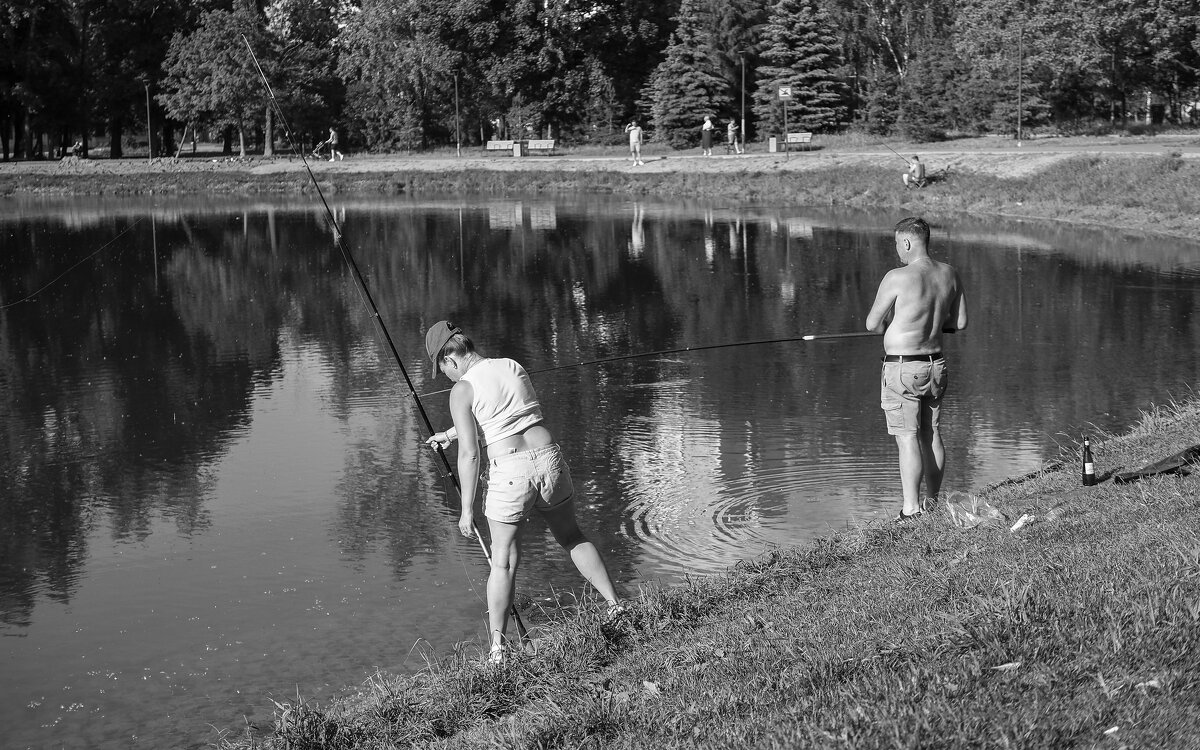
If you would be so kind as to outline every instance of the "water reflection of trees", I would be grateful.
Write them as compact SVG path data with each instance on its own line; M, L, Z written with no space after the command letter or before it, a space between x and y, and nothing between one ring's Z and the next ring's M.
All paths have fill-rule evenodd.
M68 599L87 551L83 541L104 522L118 538L146 534L155 518L170 518L182 535L204 529L208 479L203 469L247 424L253 391L280 375L282 335L317 353L330 375L329 409L342 420L388 396L377 433L350 451L338 495L336 536L352 560L386 547L397 571L438 538L453 503L438 481L420 441L424 430L391 360L373 335L371 319L321 218L311 212L267 209L258 212L162 213L28 303L0 309L0 462L0 607L13 622L28 616L36 594ZM532 369L626 353L728 341L858 329L881 276L895 264L889 227L874 218L853 232L821 211L673 210L651 204L620 210L529 200L499 206L345 206L345 235L419 390L434 389L420 333L440 316L459 320L474 329L486 351L514 356ZM1199 374L1195 284L1158 271L1196 263L1178 244L1147 256L1143 240L1081 248L1057 234L1035 239L1021 226L999 239L982 224L938 228L934 251L960 267L972 296L972 328L951 343L955 358L973 366L955 368L956 391L976 397L956 402L956 429L982 432L1002 422L996 409L1018 409L1029 432L1053 435L1076 414L1117 412L1149 389L1142 361L1152 351L1172 352L1182 371ZM789 344L709 354L719 364L694 383L686 406L721 426L718 449L728 472L753 471L765 442L730 393L751 389L785 422L802 424L833 403L871 403L875 394L855 391L846 373L875 366L860 348ZM636 471L613 430L588 429L591 414L653 415L661 397L651 388L628 388L629 369L592 367L538 379L549 415L569 456L605 456L612 471L588 478L598 493L618 496L623 476ZM12 304L109 240L134 221L96 211L65 228L50 218L8 225L0 276L0 304ZM794 435L789 450L815 459L832 446L854 452L862 427L843 420L819 435ZM653 360L639 363L636 376L646 382L678 375L678 363ZM603 518L597 531L608 548L624 544L619 518ZM448 422L443 395L427 401L436 426ZM1056 402L1037 403L1041 391L1069 394ZM783 377L762 377L765 367L783 368ZM1062 351L1063 330L1075 345Z
M332 408L344 415L353 392L376 388L383 378L377 357L355 358L370 330L332 244L312 242L319 225L308 214L277 222L269 212L264 215L229 215L203 222L183 217L170 224L141 222L123 241L66 275L32 301L0 309L0 416L3 456L0 468L0 606L5 622L26 622L38 595L69 600L87 556L87 538L103 528L116 539L146 536L157 518L172 520L180 534L193 535L208 524L204 504L210 481L205 469L247 425L253 390L280 375L280 330L314 342L334 368ZM11 305L127 228L129 221L119 219L67 232L48 221L9 225L0 283L0 302ZM399 532L423 528L419 520ZM379 463L401 463L386 454Z

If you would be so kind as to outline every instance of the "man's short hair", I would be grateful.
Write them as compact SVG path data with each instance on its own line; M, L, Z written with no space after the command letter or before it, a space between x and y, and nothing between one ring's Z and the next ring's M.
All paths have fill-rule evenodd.
M928 244L930 233L930 227L922 218L916 217L908 217L897 223L895 227L895 235L908 235L920 241L924 244Z

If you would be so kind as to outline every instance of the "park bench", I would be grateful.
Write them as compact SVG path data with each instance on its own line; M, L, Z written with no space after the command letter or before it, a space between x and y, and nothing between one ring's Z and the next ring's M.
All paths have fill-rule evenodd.
M514 141L510 140L488 140L485 147L487 152L493 152L495 151L506 152L511 155L514 153Z
M813 133L809 132L803 132L799 133L786 133L786 143L789 149L794 145L802 145L806 150L811 147Z
M535 151L547 153L553 153L555 146L555 139L544 139L542 140L528 140L526 143L526 149L531 152Z

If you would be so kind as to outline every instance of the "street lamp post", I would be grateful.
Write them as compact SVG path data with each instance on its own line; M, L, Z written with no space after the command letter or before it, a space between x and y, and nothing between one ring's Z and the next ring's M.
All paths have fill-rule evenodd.
M149 89L148 82L144 83L146 95L147 129L148 161L152 161L153 156L152 137L152 130Z
M741 107L740 128L743 150L744 151L746 140L745 109L745 73L744 50L739 55L741 66Z
M1019 148L1022 142L1023 110L1022 102L1023 88L1023 22L1019 25L1018 34L1018 78L1017 101L1017 144Z
M458 73L454 73L455 95L455 120L456 142L456 155L461 158L461 141L459 121L459 102L458 79Z

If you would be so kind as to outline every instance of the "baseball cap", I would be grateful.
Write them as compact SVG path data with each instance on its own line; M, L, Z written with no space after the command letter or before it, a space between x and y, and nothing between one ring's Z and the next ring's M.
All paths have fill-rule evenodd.
M445 345L453 335L462 333L462 330L448 321L442 320L430 327L426 333L425 342L427 353L432 363L437 364L436 358Z

